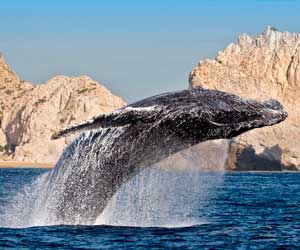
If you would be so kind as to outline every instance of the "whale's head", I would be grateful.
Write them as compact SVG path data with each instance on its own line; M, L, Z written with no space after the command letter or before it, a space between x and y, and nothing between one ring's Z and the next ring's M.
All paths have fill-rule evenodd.
M249 130L266 126L270 126L278 123L286 119L287 113L279 102L273 99L263 102L239 97L235 95L215 90L209 90L201 88L190 89L163 96L165 95L158 96L153 103L165 110L160 119L165 120L166 127L182 138L187 138L190 140L195 140L195 143L206 140L224 138L231 138Z

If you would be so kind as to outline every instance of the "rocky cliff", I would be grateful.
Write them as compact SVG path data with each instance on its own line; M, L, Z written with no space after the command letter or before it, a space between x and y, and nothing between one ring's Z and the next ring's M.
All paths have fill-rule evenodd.
M300 170L300 101L299 97L300 91L300 34L278 31L274 28L268 27L264 33L252 37L246 34L241 35L236 43L229 44L225 50L219 52L214 60L208 60L200 61L198 65L192 70L189 76L190 87L202 87L221 90L229 92L245 97L263 100L274 98L282 102L289 115L288 119L284 122L275 126L254 130L244 134L232 140L229 147L229 157L227 161L227 168L233 170Z
M5 161L11 160L18 161L46 163L55 163L63 149L70 141L71 137L54 141L50 139L53 132L58 130L73 123L80 122L98 114L110 112L126 104L120 97L114 95L104 87L89 77L85 76L75 77L57 76L43 84L35 85L21 80L9 67L4 61L3 57L0 54L0 160Z
M300 93L300 34L293 34L286 32L280 32L269 26L264 33L252 37L246 34L241 35L236 43L230 44L225 50L218 53L216 59L201 61L191 72L189 78L190 87L202 87L222 90L246 97L263 100L274 98L282 102L289 113L288 120L276 126L254 130L229 141L221 140L200 144L173 156L159 164L166 167L183 168L193 166L209 169L221 169L226 168L230 170L300 170L300 104L297 98ZM47 163L55 162L66 145L70 142L71 138L50 141L50 137L53 132L71 124L85 120L97 114L109 112L124 105L124 101L87 76L77 77L56 76L44 84L36 85L21 80L8 66L0 54L0 160L10 160Z
M53 141L50 138L53 133L71 124L83 121L101 113L108 113L126 104L121 98L114 95L105 88L87 76L75 77L57 76L45 83L36 85L21 80L10 68L4 61L3 57L0 55L0 166L2 161L7 161L28 162L29 164L36 163L55 163L62 152L65 146L71 142L72 137ZM223 169L227 154L227 143L220 140L214 144L204 143L174 155L163 161L158 164L159 166L174 169L185 169L190 167L210 169ZM219 149L220 145L224 146L216 158L214 153L216 149Z

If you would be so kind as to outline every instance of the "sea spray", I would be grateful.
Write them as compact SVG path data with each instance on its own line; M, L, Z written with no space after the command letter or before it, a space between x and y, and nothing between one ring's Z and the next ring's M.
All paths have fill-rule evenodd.
M97 225L131 226L138 227L185 227L205 223L207 219L205 215L206 204L214 194L214 188L220 184L223 180L223 172L206 172L199 169L192 168L184 170L165 170L157 167L145 170L123 185L120 189L113 197L103 212L97 219L95 223ZM199 219L199 211L203 215Z
M201 150L203 151L198 152L197 162L188 155L185 155L190 164L189 166L182 166L177 163L172 166L172 158L166 159L168 164L164 161L142 171L126 183L125 182L113 197L105 209L96 220L95 225L133 226L136 227L186 227L207 222L206 211L207 205L213 197L215 193L215 187L222 184L228 154L229 140L218 140L213 142L207 142L201 143ZM218 167L218 171L208 171L204 166L208 166L213 168L215 163ZM207 148L211 151L207 154ZM199 214L202 215L200 220Z
M98 214L95 224L103 224L129 226L182 226L186 225L199 224L199 219L194 219L194 214L197 209L204 209L206 201L213 195L215 186L222 180L222 172L211 174L205 173L198 167L191 165L188 169L182 170L175 170L171 168L166 169L159 164L146 169L122 185L119 190L112 198L103 212ZM41 226L63 224L69 224L67 221L59 220L56 215L58 208L58 201L64 191L64 187L60 185L56 185L56 178L65 178L73 172L68 173L67 169L59 175L57 168L40 176L31 184L27 184L18 194L11 198L10 202L6 206L5 213L1 215L0 227L22 227ZM219 152L218 158L225 163L227 155L226 148ZM75 157L80 157L79 152L76 146L70 149ZM216 160L211 158L211 155L202 154L202 157L206 162ZM90 133L77 138L78 142L82 142L85 138L89 138ZM78 223L73 224L92 224L80 217ZM83 163L79 170L84 172L87 163ZM63 157L68 157L69 151L65 151ZM83 190L82 195L89 190Z
M171 226L199 224L199 221L195 221L193 215L195 210L205 206L205 199L211 195L214 185L221 180L222 175L215 175L208 181L207 174L203 175L201 171L193 166L188 170L166 170L158 168L146 167L135 177L129 178L128 183L121 181L125 184L120 185L119 192L115 195L106 192L115 192L109 188L112 181L108 171L104 171L97 167L112 155L111 150L116 144L115 140L123 131L119 128L100 130L99 131L84 133L75 140L65 151L57 164L56 168L40 176L30 185L26 185L11 201L6 207L4 217L0 222L2 227L24 227L69 224L91 225L96 224L143 226ZM78 206L83 211L90 202L96 206L100 203L105 203L106 210L99 211L86 209L86 214L76 214ZM72 216L72 221L60 216L61 211L66 212ZM109 197L108 201L96 199L99 193L103 197ZM74 196L69 196L68 192L76 188ZM126 167L117 165L116 171ZM96 220L90 221L90 212ZM101 183L104 185L97 187L94 183ZM203 203L199 204L199 197L203 198ZM218 157L226 158L222 153ZM204 153L201 157L207 157ZM104 154L107 158L102 159ZM134 156L131 161L134 162Z
M206 205L213 196L215 192L215 186L219 186L223 180L223 172L205 172L200 169L172 170L161 169L160 167L156 167L147 169L143 171L122 186L118 192L113 197L103 212L97 218L95 225L131 226L140 227L186 227L207 222L206 213ZM48 199L47 189L49 178L49 173L45 173L37 178L33 183L27 185L6 205L5 214L1 215L0 227L22 228L27 227L57 225L62 223L54 219L55 207L50 207L51 202Z
M44 225L48 225L44 216L40 216L41 210L36 213L36 209L41 202L41 198L43 190L48 173L39 176L31 183L26 184L15 196L11 197L9 201L2 210L0 224L1 227L6 227L19 228L26 227ZM42 205L39 209L43 209Z

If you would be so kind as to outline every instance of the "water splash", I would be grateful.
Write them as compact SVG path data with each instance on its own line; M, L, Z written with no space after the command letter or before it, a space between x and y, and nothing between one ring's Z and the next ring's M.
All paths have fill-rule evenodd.
M208 222L205 216L206 205L214 194L214 188L223 181L223 172L214 173L204 172L198 169L170 171L155 167L143 171L122 186L118 192L113 197L105 209L97 218L95 225L129 226L140 227L188 227ZM6 207L5 213L0 216L0 227L6 227L19 228L37 226L47 226L61 224L56 221L53 218L51 209L46 205L47 195L46 184L48 180L48 172L37 178L33 183L24 187L22 191L17 194Z
M213 195L215 186L223 181L223 172L214 173L204 172L198 169L194 169L175 171L164 170L159 168L152 168L144 171L122 186L120 190L115 194L104 211L97 219L95 225L103 225L145 227L188 227L200 224L207 223L205 215L206 204Z
M71 207L59 207L60 204L64 204L61 199L65 196L65 185L81 185L79 175L83 176L92 166L94 175L90 175L91 180L102 177L95 168L97 161L92 157L81 160L81 165L74 165L74 158L82 159L82 153L80 145L84 144L83 149L87 150L88 145L94 145L89 135L84 135L78 140L79 146L76 144L71 150L73 158L68 158L68 151L63 153L72 164L67 168L67 162L62 162L64 169L55 169L39 177L31 184L26 185L11 201L6 207L4 214L0 215L0 226L17 228L21 227L44 226L64 224L97 225L102 224L122 226L153 227L181 227L205 223L205 205L214 193L214 186L224 179L222 172L212 173L201 171L198 166L192 166L188 169L182 170L167 170L159 165L146 169L122 185L118 191L109 201L103 212L95 215L95 219L92 223L81 216L71 223L56 216L61 209L68 209L72 212L72 202L77 206L85 206L85 195L89 192L104 192L108 189L97 189L87 183L76 198L76 200L68 201ZM223 150L218 156L225 160L227 151ZM202 158L209 162L209 157L202 153ZM92 199L93 203L103 202L102 200ZM112 134L104 133L104 139ZM106 142L106 146L111 144Z
M22 190L18 192L15 196L11 198L10 202L5 206L4 210L0 216L0 226L3 227L19 228L37 226L48 225L47 213L44 208L45 208L42 204L43 201L42 196L46 196L45 195L46 190L44 189L47 178L48 173L42 175L37 178L31 183L24 186Z

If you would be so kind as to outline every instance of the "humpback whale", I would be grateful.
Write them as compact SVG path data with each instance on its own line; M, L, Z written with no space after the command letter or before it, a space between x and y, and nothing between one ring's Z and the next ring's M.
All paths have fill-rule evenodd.
M70 126L54 134L51 139L60 138L69 134L81 132L65 150L53 170L48 173L44 190L47 194L40 203L47 212L48 220L56 224L93 224L121 185L142 170L177 152L204 141L223 138L231 138L252 129L276 124L288 117L281 104L275 100L271 100L264 102L242 98L235 95L215 90L196 88L162 94L147 98L124 107L109 114L100 115L82 123Z

